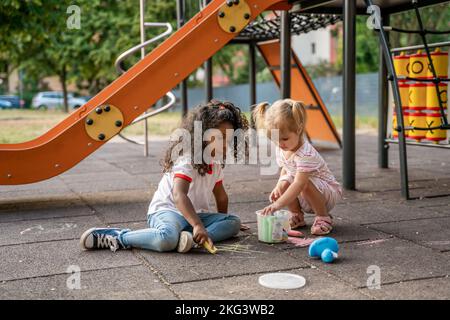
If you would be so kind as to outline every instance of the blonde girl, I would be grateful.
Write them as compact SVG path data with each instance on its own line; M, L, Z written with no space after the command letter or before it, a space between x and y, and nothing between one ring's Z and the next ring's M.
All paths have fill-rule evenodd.
M271 106L265 102L260 104L254 109L253 114L257 129L265 129L269 138L274 139L272 134L274 129L279 131L279 139L273 142L277 145L276 152L277 163L281 168L280 179L270 195L271 204L263 209L263 214L269 214L286 206L291 213L291 228L305 227L304 213L314 213L316 216L310 231L315 235L324 235L330 233L333 227L333 220L330 213L337 201L342 198L342 189L329 169L325 161L317 151L305 138L306 112L304 103L288 99L275 101Z

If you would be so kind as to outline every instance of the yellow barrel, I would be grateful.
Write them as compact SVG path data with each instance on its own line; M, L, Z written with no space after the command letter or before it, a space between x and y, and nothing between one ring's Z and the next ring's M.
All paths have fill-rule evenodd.
M409 85L409 104L408 109L415 110L422 110L426 109L427 103L427 84L423 83L414 83Z
M439 143L439 141L446 140L447 138L447 131L445 130L439 129L435 129L433 130L428 130L426 133L426 140L436 142L434 143ZM426 116L427 127L434 127L438 126L442 124L441 117L440 119L441 114L439 113L428 113Z
M396 130L397 126L397 114L394 109L392 120L392 137L394 138L398 138L398 131ZM403 111L403 120L404 126L408 126L410 125L409 120L409 116L410 112L406 111ZM408 132L406 129L405 133L405 137L408 137Z
M396 56L394 56L394 68L397 76L402 76L406 77L409 76L409 68L410 56L405 54L404 52L401 52L401 54Z
M426 115L425 113L421 112L411 112L409 115L409 122L410 126L423 128L427 128ZM419 142L426 137L426 131L424 130L409 130L408 137L415 140Z
M393 112L392 123L392 137L394 138L398 138L398 131L396 130L397 126L397 115L395 111Z
M406 82L400 82L399 80L399 91L401 100L402 108L403 109L409 109L410 99L409 100L410 94L409 92L410 88L410 84Z
M406 126L410 126L410 118L409 120L410 112L408 111L403 111L403 116L404 124L405 128ZM409 137L409 130L405 130L405 137Z
M415 54L410 55L409 68L409 77L424 79L428 77L428 59L426 53L422 53L422 50L417 50L419 51Z
M436 73L437 77L442 78L447 78L448 76L448 52L443 52L438 48L437 47L435 51L431 53L431 57ZM433 74L431 69L429 66L427 77L432 78Z
M432 111L440 110L440 109L437 92L436 89L435 84L431 83L427 83L427 91L426 95L427 99L426 105L426 109ZM445 83L439 83L439 92L443 106L446 111L447 107L447 103L448 99L447 95L448 85Z

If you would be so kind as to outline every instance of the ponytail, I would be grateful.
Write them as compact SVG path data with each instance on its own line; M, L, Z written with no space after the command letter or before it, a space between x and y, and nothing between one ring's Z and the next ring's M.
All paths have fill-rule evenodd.
M300 134L303 134L306 124L306 110L305 106L302 102L298 101L290 100L291 105L293 118L300 132Z
M252 118L255 124L257 129L264 129L265 127L265 115L266 111L269 106L269 102L263 102L261 103L260 103L253 109L252 114Z

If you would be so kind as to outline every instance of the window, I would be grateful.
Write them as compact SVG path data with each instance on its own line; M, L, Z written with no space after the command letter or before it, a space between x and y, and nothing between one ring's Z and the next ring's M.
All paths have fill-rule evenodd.
M311 52L312 54L316 54L316 44L315 43L311 43Z

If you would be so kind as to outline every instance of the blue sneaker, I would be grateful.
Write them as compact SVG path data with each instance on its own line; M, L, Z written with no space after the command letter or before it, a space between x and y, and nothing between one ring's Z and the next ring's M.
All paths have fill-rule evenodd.
M128 229L110 228L91 228L83 233L80 239L80 244L81 248L86 250L101 249L109 248L110 250L114 252L119 249L126 249L127 247L123 245L119 237L122 231L126 230Z

